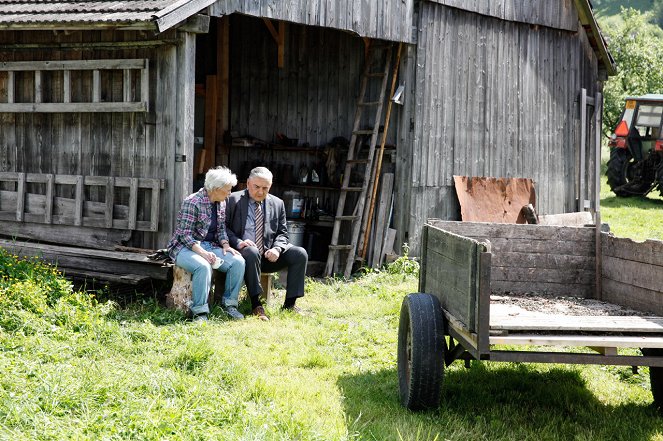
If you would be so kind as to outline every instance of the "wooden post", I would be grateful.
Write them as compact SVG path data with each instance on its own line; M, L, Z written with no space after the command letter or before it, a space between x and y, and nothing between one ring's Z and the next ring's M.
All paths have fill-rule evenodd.
M218 151L215 147L215 164L221 164L228 165L229 155L229 147L224 144L224 134L229 128L229 82L230 38L229 34L230 26L228 15L218 19L217 36L217 97L216 120L216 145L221 147Z
M201 158L198 173L204 173L215 165L215 153L217 138L216 140L217 131L216 127L217 119L216 119L218 100L217 93L217 79L215 75L208 75L206 78L205 101L205 112L204 149Z

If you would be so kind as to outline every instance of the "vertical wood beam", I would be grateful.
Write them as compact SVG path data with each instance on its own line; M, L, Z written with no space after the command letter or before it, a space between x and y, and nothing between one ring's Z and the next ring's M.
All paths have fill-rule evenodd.
M140 100L145 103L147 111L149 111L149 61L145 59L145 65L141 72L141 85Z
M135 178L131 178L130 185L129 205L128 222L128 229L132 230L136 230L137 205L138 195L138 178L133 177Z
M71 101L71 71L69 70L64 70L63 73L63 102L66 103L70 103Z
M84 176L78 175L76 177L75 200L74 223L75 226L82 226L83 214L84 192Z
M114 197L115 177L109 176L106 186L105 197L105 224L106 228L112 228L113 224L114 210Z
M45 198L46 196L45 205L44 222L47 224L52 224L53 199L54 191L54 174L46 174L46 191Z
M596 299L602 300L603 296L602 291L602 247L600 199L600 187L601 181L600 177L601 157L601 131L602 121L603 99L602 93L598 92L595 98L595 138L594 142L595 150L595 187L594 192L595 226L595 260L596 264L595 294Z
M123 101L126 102L130 102L131 100L131 70L127 69L123 69Z
M586 152L586 139L587 135L586 131L587 125L587 92L585 88L581 88L580 107L580 115L581 123L580 132L579 171L578 204L577 211L584 211L585 191L585 174Z
M285 33L286 25L284 21L279 21L278 26L279 26L278 39L277 43L278 45L277 53L278 55L278 67L283 69L284 65L284 55L285 37Z
M217 92L217 79L215 75L208 75L206 78L205 105L205 120L204 137L204 155L202 155L199 168L198 173L203 173L207 170L215 165L216 160L215 156L216 142L216 124L217 120L216 117L218 101Z
M279 30L277 31L270 19L266 18L262 18L265 24L277 45L277 63L279 68L283 68L284 64L284 56L285 34L285 22L279 20L278 26Z
M17 174L17 194L16 217L16 221L22 222L24 217L25 197L25 190L26 174L21 172Z
M228 15L218 19L217 34L217 91L216 134L216 145L222 146L216 153L215 163L228 165L230 149L230 147L224 143L224 135L229 129L229 78L230 72L229 68L230 62L230 24Z
M92 98L92 102L101 102L101 85L100 72L98 69L94 69L96 70L93 70L93 83Z
M34 71L34 102L37 103L41 103L42 101L42 72L38 70Z
M155 179L152 184L150 224L150 231L158 231L159 218L160 208L159 201L160 203L160 181L157 179Z
M14 103L15 99L15 72L13 71L8 71L7 74L8 74L7 87L7 93L8 103Z

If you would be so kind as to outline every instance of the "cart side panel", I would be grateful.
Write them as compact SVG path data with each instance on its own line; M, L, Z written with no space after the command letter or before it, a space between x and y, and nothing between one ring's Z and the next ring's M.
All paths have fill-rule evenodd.
M614 237L607 233L602 233L601 237L602 261L601 271L602 281L602 300L638 310L647 311L660 316L663 315L663 241L655 240L648 240L644 242L636 242L630 239Z
M491 245L492 260L491 271L491 288L494 293L505 292L534 292L541 294L574 296L590 298L594 296L596 279L595 240L595 229L591 227L570 227L539 225L507 224L448 221L428 219L430 224L450 232L480 241L489 241Z
M449 312L471 332L477 332L477 305L480 287L479 278L479 254L486 251L485 246L471 239L460 236L425 224L424 238L423 269L420 276L420 290L437 296L445 310Z

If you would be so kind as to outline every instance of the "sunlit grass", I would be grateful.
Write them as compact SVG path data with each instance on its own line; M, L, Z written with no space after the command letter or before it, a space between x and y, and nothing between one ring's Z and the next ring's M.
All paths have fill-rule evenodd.
M149 298L120 311L111 303L98 304L91 298L81 302L80 295L66 289L58 300L44 302L42 311L35 312L13 303L0 310L0 320L10 316L15 327L0 329L0 439L45 440L93 439L186 440L455 440L638 440L661 439L663 424L651 405L646 368L635 374L630 368L473 362L468 370L458 361L447 368L441 409L413 414L399 405L396 354L398 315L403 295L417 290L417 276L372 271L350 282L335 278L326 282L307 280L307 295L300 303L307 315L301 316L279 310L285 293L279 289L269 309L270 323L251 318L238 322L225 320L217 308L208 324L187 323L180 313L163 309ZM61 302L71 297L80 299L64 310ZM25 264L14 255L11 268ZM8 285L2 286L0 294L8 294Z

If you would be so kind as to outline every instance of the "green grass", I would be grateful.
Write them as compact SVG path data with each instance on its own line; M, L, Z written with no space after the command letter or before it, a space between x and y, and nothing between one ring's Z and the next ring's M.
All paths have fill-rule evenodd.
M618 197L610 191L605 174L603 171L601 186L601 219L603 223L609 224L611 232L619 237L627 237L639 241L650 239L663 240L663 199L657 189L645 197Z
M652 407L646 368L635 374L627 367L613 367L474 362L468 368L456 361L446 371L441 409L415 414L399 406L396 355L398 316L403 295L417 290L416 276L372 272L352 281L307 282L307 295L300 303L308 315L300 316L279 311L284 293L278 289L276 301L268 307L272 320L266 323L253 318L238 322L224 320L216 309L209 324L186 323L180 313L163 309L147 298L123 310L73 292L49 269L0 253L0 440L127 440L636 440L663 440L663 421ZM18 291L27 281L41 278L57 289L32 288L30 296Z

